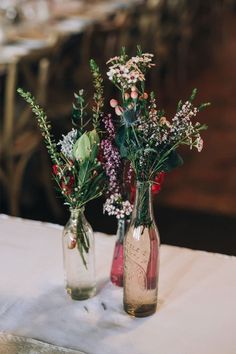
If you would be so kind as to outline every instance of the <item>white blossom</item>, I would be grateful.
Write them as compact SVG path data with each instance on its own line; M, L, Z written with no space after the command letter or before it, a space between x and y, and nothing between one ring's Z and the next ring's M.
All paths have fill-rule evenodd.
M73 160L73 155L72 153L74 144L76 140L77 133L76 129L72 129L68 134L64 135L62 135L62 140L59 141L57 145L61 145L61 151L67 159Z
M132 212L133 208L133 206L128 200L124 201L123 202L122 197L120 193L114 193L107 198L105 203L104 204L103 209L105 213L105 211L109 214L107 215L112 215L116 216L117 219L124 218L125 216L129 216Z

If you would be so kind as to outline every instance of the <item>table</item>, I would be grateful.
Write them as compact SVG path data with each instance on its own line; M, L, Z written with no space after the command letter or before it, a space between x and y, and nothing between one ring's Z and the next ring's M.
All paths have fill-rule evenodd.
M61 239L62 226L0 215L0 332L31 338L63 347L70 348L91 354L232 354L236 354L236 341L235 337L236 319L235 313L236 301L236 257L227 256L165 245L161 245L161 267L158 311L153 316L141 319L128 316L123 310L122 301L122 289L114 286L108 281L115 237L96 232L96 250L98 293L94 298L80 302L71 300L64 290ZM49 353L54 353L52 349Z

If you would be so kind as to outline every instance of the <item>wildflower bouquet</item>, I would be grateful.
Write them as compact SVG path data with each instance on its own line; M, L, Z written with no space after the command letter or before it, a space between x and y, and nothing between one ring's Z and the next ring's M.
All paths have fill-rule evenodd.
M158 109L156 99L154 92L147 93L145 89L145 73L155 65L152 63L153 55L148 53L142 53L141 49L138 47L136 57L129 58L123 48L121 55L110 59L107 63L109 67L107 75L109 79L120 92L120 100L110 99L110 105L114 110L115 115L119 118L117 132L115 140L122 158L129 161L136 177L137 181L156 184L156 178L159 173L167 172L178 166L182 165L183 161L181 157L176 150L180 145L188 145L191 150L194 146L200 152L203 147L203 140L200 134L200 132L208 127L198 122L193 122L193 118L203 109L209 105L209 103L204 103L197 107L192 104L198 90L194 89L189 99L185 102L179 101L176 113L172 119L168 119L162 109Z
M104 170L98 158L101 137L100 124L100 118L102 114L103 103L103 81L99 69L92 59L90 65L94 81L93 81L95 90L94 95L94 100L92 108L92 123L93 129L89 130L87 128L89 121L87 118L87 106L84 95L84 91L80 90L78 94L75 94L75 103L73 104L72 119L73 128L67 135L63 135L61 139L57 144L51 132L51 126L44 111L40 108L31 94L18 88L18 93L22 96L31 107L37 119L38 125L44 138L53 166L53 176L58 187L67 205L72 209L81 209L90 201L102 195L105 188L106 180ZM84 252L88 253L89 247L89 241L86 234L83 230L77 230L77 235L76 244L84 261Z

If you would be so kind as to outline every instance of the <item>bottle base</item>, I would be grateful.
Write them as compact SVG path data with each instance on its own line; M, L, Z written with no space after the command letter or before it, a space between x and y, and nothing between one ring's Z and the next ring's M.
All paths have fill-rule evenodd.
M124 310L130 315L134 317L146 317L154 314L156 311L157 304L156 303L143 305L136 305L124 303Z
M94 296L95 296L96 292L96 288L95 287L77 288L71 288L67 287L67 292L73 300L85 300L90 298Z

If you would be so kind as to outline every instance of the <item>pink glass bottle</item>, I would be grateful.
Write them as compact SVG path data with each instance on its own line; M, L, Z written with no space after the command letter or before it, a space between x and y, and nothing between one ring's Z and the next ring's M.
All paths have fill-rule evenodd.
M123 259L124 261L123 252L123 245L124 237L126 230L127 222L127 218L125 217L118 220L117 237L116 241L115 246L112 263L110 277L111 282L115 285L121 287L123 286Z

